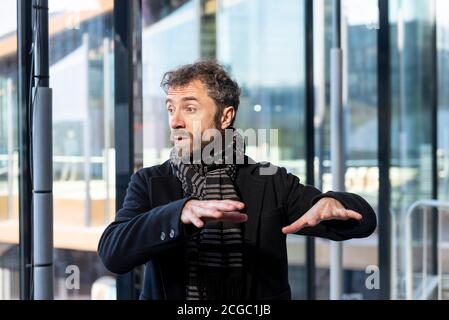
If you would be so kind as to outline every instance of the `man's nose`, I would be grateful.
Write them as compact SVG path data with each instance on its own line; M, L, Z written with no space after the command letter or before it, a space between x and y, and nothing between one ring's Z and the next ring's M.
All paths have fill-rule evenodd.
M185 123L179 111L176 111L171 115L170 120L170 125L172 129L185 128Z

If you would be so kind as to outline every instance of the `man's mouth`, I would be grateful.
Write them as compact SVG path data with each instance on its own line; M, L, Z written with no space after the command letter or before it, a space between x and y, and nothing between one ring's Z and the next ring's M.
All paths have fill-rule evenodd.
M188 140L190 138L187 136L174 136L174 141L176 142L180 142Z

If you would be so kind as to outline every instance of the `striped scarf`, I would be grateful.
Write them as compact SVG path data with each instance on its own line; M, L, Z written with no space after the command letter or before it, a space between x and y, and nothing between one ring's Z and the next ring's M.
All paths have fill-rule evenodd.
M245 287L242 246L243 242L243 225L230 222L210 222L205 223L201 231L188 239L185 256L187 264L186 273L186 300L220 300L243 299ZM194 196L202 200L219 200L223 199L240 200L234 186L238 166L234 164L216 164L206 165L185 163L178 158L175 148L171 152L171 162L173 170L180 181L186 196ZM234 140L234 150L236 149Z

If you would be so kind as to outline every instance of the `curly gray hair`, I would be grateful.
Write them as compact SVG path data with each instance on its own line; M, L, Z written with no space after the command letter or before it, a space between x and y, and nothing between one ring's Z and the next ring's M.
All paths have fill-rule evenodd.
M240 102L240 95L241 91L237 83L233 80L231 78L221 65L212 60L201 61L191 64L184 65L174 70L169 71L164 74L161 85L166 94L170 88L187 86L192 80L200 80L205 86L209 96L213 99L219 109L217 116L217 120L221 115L225 107L233 106L236 112L237 112Z

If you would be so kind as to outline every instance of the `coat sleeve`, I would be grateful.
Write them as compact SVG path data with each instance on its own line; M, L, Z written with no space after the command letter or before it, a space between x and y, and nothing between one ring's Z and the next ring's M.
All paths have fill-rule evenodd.
M128 272L134 268L145 263L160 254L180 244L185 234L183 225L180 220L181 213L184 205L191 198L185 198L154 208L150 208L150 203L148 185L139 170L131 176L122 208L117 212L115 220L104 231L100 239L98 247L98 253L105 267L112 272L120 274Z
M331 220L323 221L314 227L306 227L296 233L301 235L321 237L336 241L342 241L354 238L364 238L369 236L373 233L377 226L377 220L374 211L367 201L358 195L352 193L342 192L331 192L323 193L313 186L305 185L301 184L298 177L290 173L287 173L285 168L280 168L280 174L286 189L285 209L287 217L287 223L290 224L296 221L312 207L317 202L321 199L327 197L333 198L337 200L347 209L353 210L359 213L364 217L359 221L353 219L345 221L337 220Z

